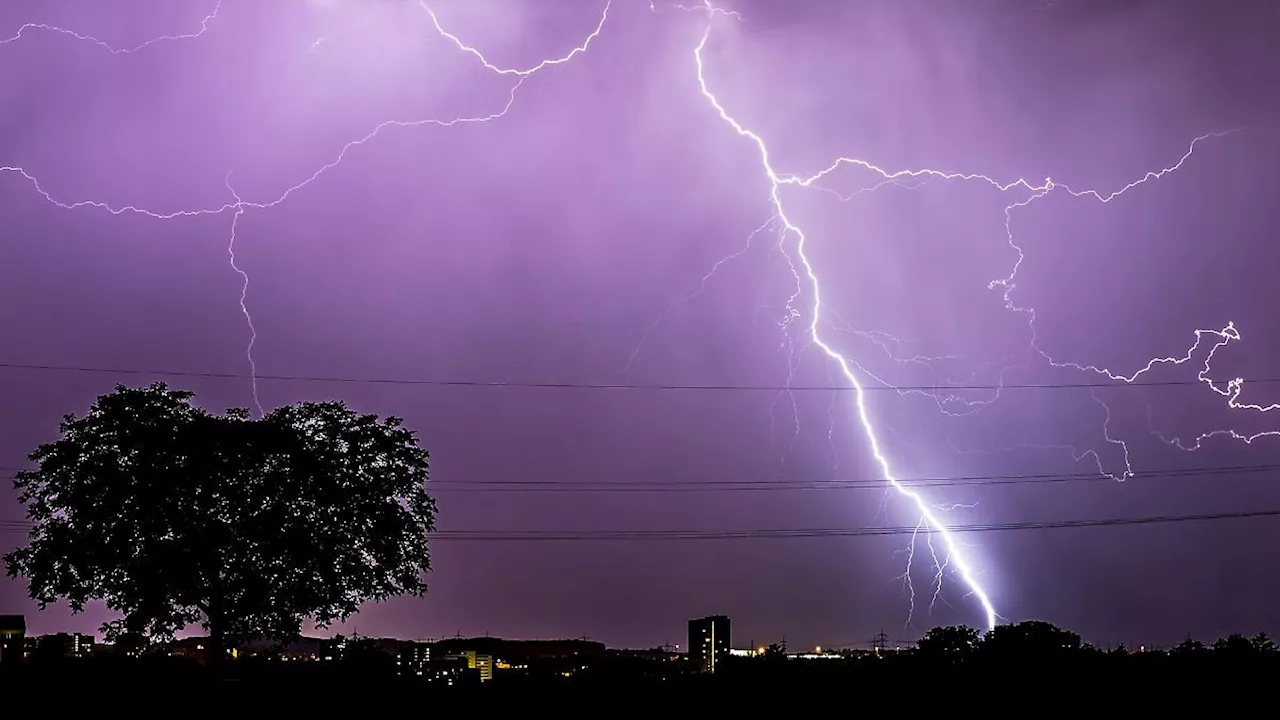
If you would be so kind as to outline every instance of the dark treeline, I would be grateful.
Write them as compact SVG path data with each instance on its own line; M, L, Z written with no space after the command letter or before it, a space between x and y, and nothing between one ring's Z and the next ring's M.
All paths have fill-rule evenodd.
M1201 710L1221 717L1256 713L1280 677L1280 650L1263 634L1251 638L1234 635L1207 644L1189 640L1167 650L1099 649L1081 642L1079 636L1046 623L1028 622L1000 627L984 635L963 627L935 628L910 649L852 652L837 658L807 659L789 656L776 646L760 657L728 657L715 674L696 674L688 663L612 653L595 658L570 678L557 673L497 672L489 683L474 678L450 687L396 674L394 661L364 657L329 663L285 663L246 659L215 669L184 659L160 656L71 658L24 662L3 671L4 698L12 717L38 717L72 697L116 699L141 712L181 709L182 716L228 717L360 714L366 717L419 717L435 708L464 707L470 712L536 709L583 716L639 710L677 717L703 713L706 709L834 712L853 708L886 712L1134 712Z

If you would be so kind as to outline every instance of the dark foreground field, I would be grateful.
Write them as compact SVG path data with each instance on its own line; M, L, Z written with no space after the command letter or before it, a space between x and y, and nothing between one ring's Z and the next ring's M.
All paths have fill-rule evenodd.
M955 666L909 660L811 664L792 662L772 667L742 665L716 677L680 676L664 679L598 674L569 679L503 678L472 687L440 688L416 681L331 666L234 666L220 673L185 663L143 660L110 664L91 661L11 668L0 675L1 718L82 717L86 715L196 717L424 717L440 711L461 711L494 718L499 713L594 717L653 713L661 717L706 716L706 712L787 713L928 712L1013 714L1199 712L1219 717L1256 716L1273 708L1280 675L1273 663L1227 663L1213 660L1177 662L1156 656L1069 664L1031 659Z

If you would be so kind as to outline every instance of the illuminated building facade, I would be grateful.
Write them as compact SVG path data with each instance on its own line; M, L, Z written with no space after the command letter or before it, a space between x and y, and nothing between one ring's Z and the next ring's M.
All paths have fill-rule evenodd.
M431 659L431 645L427 643L415 642L404 646L397 655L397 674L404 675L423 676L428 669Z
M95 637L91 635L76 633L71 634L71 654L76 657L83 657L92 654L95 648Z
M486 682L493 679L494 661L491 655L477 653L475 650L465 652L467 661L468 669L476 670L481 682Z
M730 619L723 615L715 615L689 621L689 636L688 640L689 656L699 672L708 673L716 672L724 659L730 655Z
M330 638L321 640L321 648L320 657L325 661L341 661L345 654L347 647L347 639L340 635Z

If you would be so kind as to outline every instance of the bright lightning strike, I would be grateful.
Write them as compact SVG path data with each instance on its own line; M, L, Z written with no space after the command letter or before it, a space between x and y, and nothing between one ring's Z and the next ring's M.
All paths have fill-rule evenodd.
M706 81L703 53L713 28L711 20L718 15L740 16L718 8L706 0L700 9L708 15L708 24L694 52L701 94L734 132L756 145L764 173L771 185L770 199L783 232L796 238L796 253L812 295L808 329L809 338L838 368L855 391L855 407L866 439L890 486L909 499L921 515L917 531L925 533L935 572L932 604L938 600L943 574L951 565L981 604L990 627L998 615L951 532L938 516L948 508L933 508L919 494L904 487L896 479L867 406L863 384L867 379L885 387L894 387L825 341L819 329L824 323L837 327L835 314L823 306L820 279L806 252L808 237L787 215L781 195L782 186L814 189L839 195L820 182L844 166L871 172L879 178L875 184L840 199L845 200L892 185L913 189L931 181L981 182L1001 193L1020 191L1024 196L1004 208L1006 241L1017 257L1008 275L989 282L988 289L1001 289L1005 309L1027 316L1031 352L1053 366L1097 373L1119 382L1132 383L1159 364L1183 364L1196 356L1206 335L1218 338L1208 351L1198 379L1227 400L1229 408L1268 412L1280 407L1239 402L1243 379L1221 383L1210 378L1212 357L1222 347L1241 338L1232 323L1221 330L1197 330L1195 344L1181 357L1155 358L1130 376L1103 368L1054 359L1036 343L1035 308L1019 306L1012 296L1025 255L1012 230L1013 214L1056 191L1106 204L1141 186L1181 169L1193 156L1200 142L1227 136L1237 130L1204 134L1193 139L1180 159L1168 166L1149 172L1115 190L1077 189L1049 178L1036 182L1020 178L1005 183L985 174L949 172L930 168L891 171L860 158L840 157L823 170L808 176L780 174L772 164L767 144L761 136L745 127L723 106ZM905 389L898 393L928 395L944 414L956 416L980 411L999 399L1006 373L1015 366L1004 367L999 374L1000 382L987 399L971 400L933 390ZM1106 471L1099 451L1070 448L1073 460L1093 459L1100 474L1120 481L1133 475L1128 444L1110 434L1111 410L1096 394L1090 393L1103 410L1102 433L1104 442L1117 446L1124 456L1124 471L1116 473ZM889 344L898 345L897 339L883 333L859 330L845 324L845 329L878 345L894 362L930 365L951 356L899 356ZM1220 435L1249 443L1261 437L1280 435L1280 431L1266 431L1247 436L1232 430L1215 430L1201 435L1191 444L1155 433L1167 442L1185 450L1198 449L1206 439ZM911 584L915 539L913 535L903 579L908 584L909 612L914 612L916 594ZM792 304L799 298L799 287L790 299L784 327L798 316ZM941 536L944 552L940 557L933 543L933 534ZM718 261L712 270L740 255L740 251ZM789 366L788 378L795 372L794 361ZM787 254L793 274L801 278Z
M986 590L978 580L955 536L927 501L917 492L901 484L896 477L888 457L882 449L880 439L870 415L865 391L849 360L841 353L826 343L820 330L823 313L821 282L806 252L808 238L804 232L788 215L781 197L781 189L789 181L774 169L767 144L762 137L744 126L727 111L710 88L706 76L703 52L711 35L712 25L710 21L694 51L699 87L703 96L722 119L740 136L751 141L758 151L762 169L770 183L770 199L777 217L788 232L797 239L797 254L812 293L808 330L811 342L839 367L845 379L854 389L856 410L867 442L886 480L897 492L911 501L929 530L941 536L946 556L966 585L981 604L988 628L994 628L999 617ZM713 15L715 9L708 0L705 5L709 15Z

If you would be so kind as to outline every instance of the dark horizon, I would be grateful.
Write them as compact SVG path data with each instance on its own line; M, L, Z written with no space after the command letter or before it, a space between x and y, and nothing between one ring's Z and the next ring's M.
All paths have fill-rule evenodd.
M1148 645L1280 629L1275 602L1280 521L1232 514L1280 511L1276 352L1275 168L1280 162L1280 13L1262 3L1062 1L1031 8L1021 0L722 3L739 16L631 2L604 0L476 5L319 1L267 5L246 0L155 2L126 11L83 0L19 1L0 6L0 94L15 111L0 132L0 477L0 553L22 544L24 511L7 479L59 424L118 383L168 382L215 411L341 398L358 411L403 417L432 455L430 491L440 506L427 595L369 606L336 633L596 637L610 646L644 648L679 641L689 618L725 613L739 636L827 647L876 635L911 638L936 625L987 626L980 588L1004 620L1042 619L1101 642ZM885 489L883 459L899 479L933 479L914 488L941 522L984 530L958 534L951 556L941 535L759 536L776 530L913 529L922 516L912 500ZM105 610L36 612L21 579L1 578L0 610L26 614L30 634L97 631ZM867 388L866 409L874 446L835 354ZM786 218L779 218L756 138L768 148ZM1072 526L1080 521L1216 516L1213 520ZM886 185L881 170L935 171ZM817 324L807 258L823 293Z
M650 646L618 646L590 637L531 637L478 635L472 636L406 637L391 635L366 635L353 631L349 633L329 632L320 635L315 630L289 638L245 640L236 646L241 649L263 650L275 647L288 648L290 644L305 641L323 642L339 638L372 642L387 641L396 643L442 645L483 649L487 646L502 645L594 645L610 651L637 652L659 650L687 655L689 650L683 636L680 643L661 643ZM733 635L728 647L736 650L758 651L769 646L776 646L788 653L799 655L822 652L865 652L877 649L898 651L916 649L921 638L941 627L928 629L918 637L908 639L878 634L861 642L838 645L801 646L787 643L785 638L759 638ZM1269 635L1264 632L1243 632L1216 637L1201 637L1185 636L1170 644L1113 642L1107 643L1080 636L1081 643L1099 651L1110 652L1123 648L1133 652L1168 652L1189 641L1199 642L1208 647L1232 635L1250 638ZM209 639L208 635L195 631L181 634L170 641L156 644L160 647L170 644L187 644ZM56 631L39 635L27 634L28 639L75 634L68 631ZM91 635L98 645L109 646L113 644L89 633L79 633ZM1071 633L1071 628L1060 628Z

